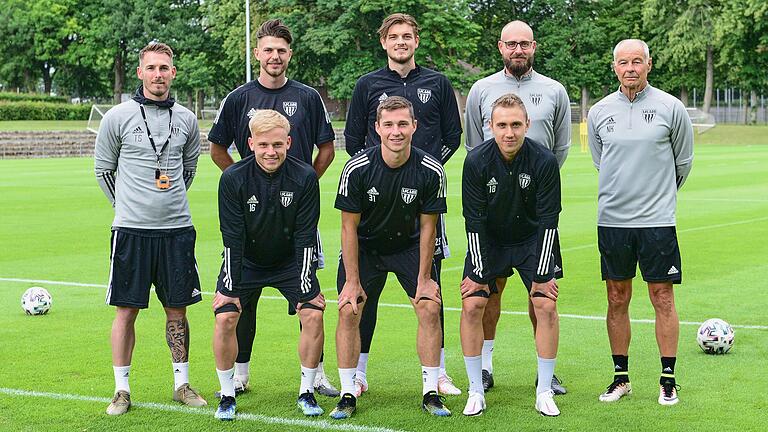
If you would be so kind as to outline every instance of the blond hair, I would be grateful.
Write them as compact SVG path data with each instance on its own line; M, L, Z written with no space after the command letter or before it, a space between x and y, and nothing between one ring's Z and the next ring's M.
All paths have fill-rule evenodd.
M264 133L276 128L281 128L285 130L286 134L290 133L290 123L283 115L274 110L268 109L263 109L259 110L256 110L254 115L251 118L248 125L252 136Z

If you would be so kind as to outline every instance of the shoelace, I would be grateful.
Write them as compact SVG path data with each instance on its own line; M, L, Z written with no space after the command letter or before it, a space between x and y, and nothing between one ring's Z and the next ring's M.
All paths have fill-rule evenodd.
M235 398L229 396L226 396L222 397L220 405L223 410L227 410L228 409L233 405L235 404Z
M317 402L313 394L308 392L303 394L298 398L312 405L317 405Z
M624 381L613 381L607 388L607 392L605 393L612 393L619 385L623 385L627 383Z
M433 405L441 407L444 406L445 397L440 395L436 393L428 393L425 402L426 405Z
M679 391L681 387L680 386L680 385L669 383L665 383L662 386L665 398L671 398L672 396L673 390L675 390Z
M354 397L350 396L344 395L346 396L343 396L338 404L338 408L344 408L353 406Z

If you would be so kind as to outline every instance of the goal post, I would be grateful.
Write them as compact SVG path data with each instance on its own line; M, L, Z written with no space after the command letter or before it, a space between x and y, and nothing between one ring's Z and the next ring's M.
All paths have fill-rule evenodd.
M97 134L101 120L107 111L113 107L113 105L103 105L95 104L92 105L86 129L92 133Z
M715 116L711 113L707 113L696 108L688 107L686 109L693 126L697 133L701 134L707 131L716 126Z

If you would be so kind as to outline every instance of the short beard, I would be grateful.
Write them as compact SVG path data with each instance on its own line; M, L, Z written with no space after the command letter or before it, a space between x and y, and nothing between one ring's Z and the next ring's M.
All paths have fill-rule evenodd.
M511 58L509 59L505 58L504 61L505 67L508 72L514 76L520 78L525 74L532 68L533 60L533 56L531 56L526 59L525 63L522 64L514 62Z
M392 57L388 57L389 59L390 60L398 64L406 64L410 62L413 59L414 55L415 54L411 54L411 55L403 59L394 58Z
M267 67L266 66L262 67L262 69L263 71L274 78L277 78L285 74L286 70L286 68L281 69L280 72L279 72L276 74L270 71L271 70Z

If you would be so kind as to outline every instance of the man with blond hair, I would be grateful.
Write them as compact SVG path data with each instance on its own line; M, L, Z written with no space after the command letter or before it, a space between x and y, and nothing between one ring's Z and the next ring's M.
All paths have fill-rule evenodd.
M355 86L346 121L345 134L346 151L352 156L366 149L380 144L381 140L376 130L376 114L379 103L391 96L400 96L411 102L419 126L413 136L412 145L425 151L442 164L446 164L459 147L462 130L460 116L454 91L448 78L443 74L416 64L415 53L419 46L419 27L415 18L407 14L395 13L385 18L378 31L381 45L388 57L387 66L360 77ZM356 384L356 396L368 391L367 370L368 358L377 319L378 297L373 296L368 299L361 321L361 352L357 367ZM443 259L450 256L446 232L444 215L439 215L435 248L435 262L437 269L437 281L440 285L441 264ZM461 393L446 372L445 363L444 341L442 341L439 384L439 391L443 394L457 395ZM444 328L444 313L441 305L441 324Z
M257 109L272 109L284 115L291 124L290 134L292 141L288 154L312 166L320 179L334 159L334 134L328 113L317 90L300 82L287 78L286 72L293 55L291 47L294 38L289 28L279 18L264 21L256 34L257 44L253 54L259 62L259 75L256 79L241 86L229 93L222 102L208 137L211 142L211 158L222 171L235 162L227 150L233 142L242 160L251 154L248 144L250 134L249 121ZM238 393L246 391L249 387L251 353L256 331L256 301L242 311L237 329L239 350L235 366L235 384ZM338 396L338 391L326 377L321 360L315 383L316 390L321 394L334 397ZM317 262L319 270L324 267L322 248L318 232Z
M129 379L132 356L136 338L134 325L140 310L148 307L152 284L166 314L166 341L171 351L174 380L173 399L189 406L198 407L208 404L189 384L189 347L190 335L186 307L202 300L194 250L196 237L188 204L187 192L195 175L200 148L200 136L196 116L170 98L170 86L176 74L171 47L162 43L152 43L140 50L137 76L142 82L132 99L109 110L101 121L95 145L95 172L99 185L114 208L107 304L117 307L111 333L112 357L115 382L115 395L107 409L109 415L123 415L131 406Z
M536 143L549 149L555 156L560 167L564 164L569 150L571 137L570 103L566 90L562 84L535 71L533 65L537 46L531 26L521 21L511 21L503 27L497 46L505 67L500 71L478 81L472 87L468 96L465 115L465 147L471 150L493 137L490 120L494 101L508 93L518 94L525 104L530 120L527 136ZM488 300L483 320L484 335L483 354L483 384L486 391L493 386L493 357L496 329L501 312L501 299L506 283L506 278L502 277L495 282L499 293L492 293ZM556 376L552 380L552 387L555 394L565 394L566 390ZM529 300L528 310L535 337L537 325L533 304ZM552 252L560 257L560 244L554 244Z
M275 110L256 110L249 124L251 135L249 142L252 154L229 168L222 174L219 185L219 218L224 246L223 259L213 306L216 317L213 342L217 372L221 386L221 400L215 416L222 420L233 420L235 412L234 364L238 351L236 329L240 313L259 298L264 287L276 287L299 315L301 326L299 353L301 364L301 380L297 405L306 416L317 416L323 413L314 396L314 382L323 345L323 314L325 303L315 272L317 262L312 260L316 246L316 233L320 210L318 179L311 166L286 154L292 144L289 121Z
M588 138L594 164L598 171L598 246L601 258L602 279L606 282L608 306L606 323L613 360L614 379L598 400L612 403L631 393L628 366L628 353L631 335L629 306L632 295L632 282L639 264L655 313L656 340L660 353L661 370L658 404L673 405L679 402L674 370L679 336L679 321L675 306L673 285L682 283L681 259L676 232L676 210L677 192L683 185L691 169L693 158L693 130L691 121L682 102L673 96L650 85L647 78L652 66L648 45L642 40L629 39L618 42L613 53L613 69L620 83L619 89L601 100L590 109L588 117Z

